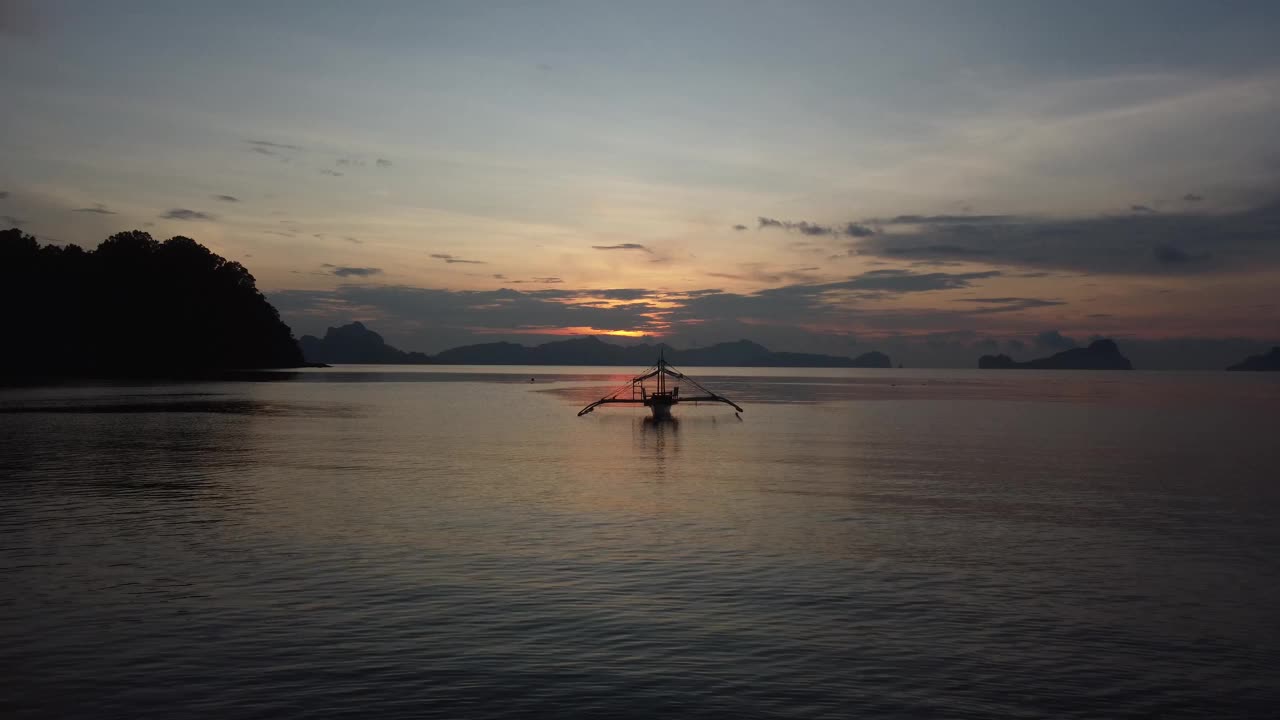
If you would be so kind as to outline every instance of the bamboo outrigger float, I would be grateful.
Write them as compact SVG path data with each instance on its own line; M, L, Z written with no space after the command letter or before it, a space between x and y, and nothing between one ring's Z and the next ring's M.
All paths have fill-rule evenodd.
M660 356L658 363L613 392L588 405L578 412L579 417L592 412L598 406L608 404L642 405L651 409L653 418L657 420L671 419L671 407L681 402L717 402L729 405L739 412L743 412L742 408L727 398L712 392L684 374L677 371ZM703 394L680 396L680 386L683 381ZM650 394L644 382L656 377L656 389ZM668 378L674 379L675 383L669 382Z

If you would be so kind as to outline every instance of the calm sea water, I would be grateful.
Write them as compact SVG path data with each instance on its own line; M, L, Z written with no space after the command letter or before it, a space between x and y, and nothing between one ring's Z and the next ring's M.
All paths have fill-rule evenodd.
M606 408L579 419L575 410L622 380L627 369L345 367L280 376L280 381L0 389L0 713L6 717L454 717L1277 717L1280 692L1280 377L1250 374L698 369L691 372L746 407L741 421L725 406L677 407L678 424L647 424L638 410Z

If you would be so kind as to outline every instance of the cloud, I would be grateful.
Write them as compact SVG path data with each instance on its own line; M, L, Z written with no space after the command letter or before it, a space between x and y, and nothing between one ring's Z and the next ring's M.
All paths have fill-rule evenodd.
M42 29L43 21L37 11L37 3L25 0L0 0L0 35L11 35L17 37L35 35Z
M320 174L336 177L341 177L345 174L331 169L326 168L319 170Z
M292 163L304 149L300 146L286 143L280 143L262 140L245 140L249 151L262 155L275 158L283 163Z
M1187 193L1182 198L1185 202L1194 203L1203 201L1204 197L1201 195L1193 193Z
M245 142L252 147L265 154L276 154L276 151L287 151L294 152L301 151L304 149L297 145L260 140L246 140Z
M363 267L333 266L327 264L323 266L332 268L331 274L338 277L367 277L382 274L383 271L379 268L373 267Z
M875 234L875 231L867 226L851 222L846 224L843 230L843 234L852 237L858 238L869 237Z
M158 217L165 219L191 221L210 221L215 219L215 216L203 212L182 208L176 208L167 211Z
M870 271L845 281L816 286L823 289L860 290L895 294L957 289L970 287L975 280L986 279L1001 276L1001 271L988 271L961 273L916 273L908 270L887 269Z
M758 217L758 228L777 228L789 231L796 230L805 235L813 236L834 235L833 228L810 223L806 221L784 221L766 217Z
M343 236L342 238L344 241L359 245L359 244L363 244L363 241L355 237L351 236Z
M747 225L740 224L732 225L732 229L736 231L744 231L748 229Z
M918 255L935 257L979 256L989 254L989 250L953 244L936 244L927 246L911 247L896 247L887 249L886 253L891 255L906 256Z
M966 298L955 300L954 302L989 305L972 312L979 314L987 314L1013 312L1044 307L1066 305L1064 301L1035 298L1007 297L981 297L979 298Z
M73 210L73 212L98 214L105 215L115 215L117 213L108 209L103 203L96 203L91 207L86 207Z
M442 260L448 264L487 264L487 262L483 261L464 259L449 254L441 253L434 253L429 256L436 259Z
M514 338L551 328L590 327L605 329L652 329L657 326L650 315L655 309L645 302L608 306L581 303L592 296L570 290L544 289L524 291L508 288L493 290L464 290L348 284L329 291L296 290L271 293L270 300L297 332L320 331L329 325L358 317L393 338L397 329L422 339L403 346L434 351L502 333ZM534 279L545 284L559 284L561 278L548 277Z
M0 200L4 200L9 198L10 196L10 192L8 191L0 191Z
M1161 263L1168 265L1181 265L1207 262L1210 258L1210 254L1206 252L1192 254L1173 246L1162 245L1153 248L1153 256Z
M811 236L845 236L857 238L868 237L876 233L873 229L862 224L854 222L850 222L840 227L822 225L805 221L789 221L766 217L757 217L758 229L771 228L782 229L788 231L797 231L804 235Z
M1078 343L1075 339L1062 335L1058 330L1047 330L1039 333L1034 339L1034 343L1037 347L1053 351L1059 351L1077 347Z
M748 338L777 350L854 355L880 349L910 367L973 367L979 355L1002 351L1021 356L1040 356L1075 346L1077 340L1056 329L1029 333L1016 310L1059 305L1061 300L982 293L935 309L884 305L879 299L977 286L1000 273L917 273L900 271L862 273L832 283L800 283L749 293L734 293L712 288L667 293L640 288L572 289L553 276L513 281L498 273L490 276L510 286L495 290L457 290L359 284L360 275L332 290L294 290L271 293L270 299L297 334L323 332L325 328L359 318L400 346L430 352L469 343L494 341L543 342L531 336L557 328L623 329L657 334L678 347ZM1222 367L1246 355L1264 351L1269 344L1258 340L1220 341L1187 340L1157 353L1156 342L1127 338L1113 326L1109 330L1139 367Z
M384 168L391 167L393 163L389 160L384 158L377 158L375 162L376 166Z
M240 199L234 196L221 194L219 195L213 195L212 197L217 200L224 202L232 203L236 203L240 202Z
M26 224L26 221L11 215L0 215L0 221L12 227L20 227Z
M623 243L620 244L604 246L596 245L591 246L593 249L606 251L611 250L637 250L652 254L652 250L642 244L634 243Z
M863 221L875 225L924 225L970 223L994 223L1014 219L1016 216L1006 215L954 215L950 214L934 215L924 215L906 214L884 219L871 219Z
M819 269L812 267L778 270L772 269L761 263L743 263L739 266L739 272L709 272L705 274L710 277L771 284L788 283L812 283L822 279L812 272Z
M959 216L945 221L934 215L930 222L897 227L851 244L850 251L859 255L945 260L970 259L993 265L1104 274L1159 275L1174 273L1222 271L1263 266L1280 267L1280 201L1256 207L1222 213L1172 212L1063 218L988 216L989 220L974 220L975 216Z
M1156 211L1150 207L1145 205L1135 204L1130 206L1130 211L1137 213L1155 213Z

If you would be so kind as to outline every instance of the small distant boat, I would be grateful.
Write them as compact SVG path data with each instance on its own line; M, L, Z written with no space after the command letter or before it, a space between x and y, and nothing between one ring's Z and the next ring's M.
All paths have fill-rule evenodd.
M657 420L671 419L671 407L681 402L718 402L731 406L739 413L745 410L724 396L712 392L684 374L678 371L660 356L657 364L633 378L625 385L578 411L579 417L592 412L599 406L609 404L642 405L651 409L653 418ZM699 394L680 396L681 383L686 383ZM646 382L656 378L654 392L649 392Z

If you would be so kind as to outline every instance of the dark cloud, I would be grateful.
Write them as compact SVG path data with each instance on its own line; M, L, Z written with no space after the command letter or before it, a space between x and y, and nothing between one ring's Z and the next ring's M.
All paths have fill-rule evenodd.
M818 268L803 268L779 270L770 269L760 264L747 263L740 266L740 271L735 273L721 272L709 272L705 274L709 277L771 284L786 283L813 283L822 279L812 272Z
M607 246L593 245L592 248L598 250L637 250L652 254L652 250L642 244L634 243L621 243L623 244L609 245Z
M378 167L386 168L391 167L393 163L389 159L381 158L377 158L375 162Z
M896 247L887 249L887 254L902 256L924 255L938 257L977 256L989 254L989 250L953 244L933 244L935 245L912 247Z
M732 225L732 229L736 231L744 231L749 228L745 225L741 224L737 224L733 226Z
M340 166L349 167L354 166L358 167L367 165L365 161L357 158L341 158L336 161L336 165Z
M1063 335L1057 330L1047 330L1041 332L1034 337L1034 344L1036 347L1052 351L1059 351L1076 347L1078 346L1078 342L1074 339Z
M989 264L1105 274L1161 274L1254 268L1263 265L1280 266L1280 202L1249 209L1222 213L1146 213L1066 219L1002 216L987 222L974 221L974 215L954 222L934 221L865 238L852 245L851 251L861 255L947 260L969 257Z
M979 298L965 298L956 300L955 302L988 305L986 307L972 311L979 314L986 314L1016 312L1029 309L1054 306L1065 305L1064 301L1035 298L1007 297L983 297Z
M167 211L158 217L165 219L195 221L207 221L214 220L215 216L203 212L182 208L176 208Z
M327 264L323 266L332 268L331 274L338 277L367 277L382 274L383 271L379 268L373 267L361 267L335 266Z
M429 256L436 259L442 260L448 264L488 264L484 261L464 259L449 254L439 253L434 253Z
M1006 307L1044 306L1057 300L996 295L966 298L949 309L884 310L849 301L846 287L884 291L920 292L981 284L985 273L917 274L899 272L897 279L884 274L863 274L835 283L789 285L744 295L711 289L659 293L636 288L581 290L564 288L557 277L510 281L496 273L493 279L522 284L529 290L454 291L441 289L345 284L333 290L276 292L269 298L297 333L323 333L325 328L360 317L398 346L433 352L467 343L506 340L530 343L556 339L536 333L552 328L589 327L664 333L664 339L679 347L748 338L777 350L850 354L880 349L910 367L975 367L978 355L1004 351L1023 360L1076 346L1076 340L1052 329L1034 338L985 333L979 329L953 330L961 323L994 323ZM1140 368L1221 368L1248 355L1262 352L1277 340L1229 340L1142 341L1115 335L1126 355ZM860 327L876 334L874 340L860 340L849 332L825 330L821 327Z
M766 217L757 217L758 229L775 228L790 231L796 231L808 236L844 236L856 238L868 237L875 234L874 229L860 223L850 222L840 227L829 226L803 221L789 221Z
M906 215L900 215L885 219L871 219L864 222L876 225L926 225L968 223L996 223L1015 219L1015 216L1005 215L952 215L948 214L936 215L921 215L910 214Z
M640 300L653 296L653 292L645 289L627 288L618 288L614 289L605 289L587 290L579 291L580 295L604 299L630 301Z
M0 35L9 35L17 37L38 35L44 30L47 22L38 9L40 4L32 0L0 0Z
M508 279L504 276L494 275L495 279L499 279L509 284L561 284L564 282L562 278L556 277L537 277L530 279Z
M846 224L843 230L843 234L850 237L858 238L869 237L875 234L875 231L867 226L851 222Z
M894 294L957 289L970 287L975 280L999 277L1002 273L998 271L989 271L962 273L916 273L908 270L886 269L870 271L845 281L816 286L825 290L863 290Z
M11 215L0 215L0 221L12 227L20 227L25 225L26 221Z
M245 140L247 144L255 148L259 148L269 151L300 151L304 149L297 145L260 140Z
M292 163L304 149L297 145L260 140L245 140L249 151L259 154L275 158L283 163Z
M4 200L9 198L10 196L10 192L8 191L0 191L0 200Z
M77 208L72 212L97 214L106 215L115 215L117 213L108 209L103 203L96 203L91 207Z
M240 202L240 199L234 196L222 194L220 195L213 195L212 197L217 200L224 202L232 203L236 203Z
M434 352L451 346L493 338L498 332L514 339L545 328L572 327L593 327L601 329L644 329L653 327L652 307L645 303L627 304L608 307L565 300L591 299L591 295L553 289L524 291L507 288L483 291L464 291L398 286L377 286L353 284L326 291L284 291L271 294L270 299L297 332L321 331L334 322L358 316L379 318L376 323L369 321L372 327L394 339L396 329L401 328L422 340L404 345ZM557 284L561 278L535 278L547 284Z
M319 170L320 174L336 177L341 177L345 174L331 169L326 168Z
M342 238L344 241L359 245L359 244L363 244L363 241L355 237L351 236L343 236Z
M1152 208L1148 206L1139 204L1135 204L1130 206L1130 211L1137 213L1155 213L1156 211Z
M1193 193L1187 193L1182 198L1185 202L1194 203L1203 201L1204 197L1201 195Z
M784 221L766 217L758 217L758 228L777 228L789 231L796 231L809 236L818 236L833 235L836 231L831 227L814 224L806 221Z
M862 302L888 299L907 294L970 288L975 282L1002 275L999 271L960 273L917 273L907 270L887 269L868 272L839 281L822 283L804 282L744 294L720 292L689 294L668 314L673 321L690 321L709 329L715 324L726 333L746 329L731 330L744 319L749 319L755 334L771 331L763 326L793 327L810 323L821 323L836 326L851 326L865 323L874 313L858 309ZM928 318L921 316L917 322L954 322L955 312L927 311ZM895 326L903 322L903 316L874 311L882 320Z
M1206 252L1192 254L1172 246L1162 245L1153 248L1153 256L1161 263L1168 265L1180 265L1209 262L1210 254Z

